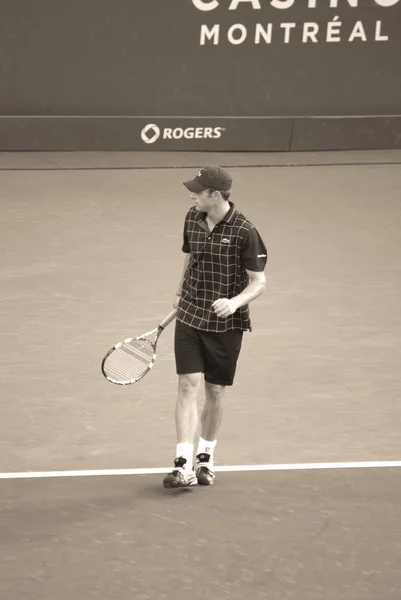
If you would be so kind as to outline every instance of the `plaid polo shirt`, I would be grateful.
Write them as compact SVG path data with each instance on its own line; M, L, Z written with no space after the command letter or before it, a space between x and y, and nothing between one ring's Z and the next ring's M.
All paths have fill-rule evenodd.
M267 261L267 251L262 239L256 228L240 213L235 208L234 204L230 201L230 209L223 219L210 231L205 220L206 214L191 208L185 217L184 236L182 251L191 255L188 268L184 275L182 291L177 314L177 320L197 329L212 332L224 332L231 329L251 330L249 305L242 306L232 315L222 318L217 316L212 309L212 303L219 298L232 298L242 292L249 283L249 279L246 270L263 272Z

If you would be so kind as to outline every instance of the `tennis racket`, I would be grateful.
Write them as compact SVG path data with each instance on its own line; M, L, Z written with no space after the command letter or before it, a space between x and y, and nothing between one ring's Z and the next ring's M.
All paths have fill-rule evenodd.
M101 369L104 376L107 380L114 384L121 385L126 385L136 383L146 375L152 367L156 359L156 349L158 340L162 332L176 316L177 311L175 308L160 324L157 328L141 335L135 338L128 338L114 346L105 356L102 362ZM149 339L155 335L154 340Z

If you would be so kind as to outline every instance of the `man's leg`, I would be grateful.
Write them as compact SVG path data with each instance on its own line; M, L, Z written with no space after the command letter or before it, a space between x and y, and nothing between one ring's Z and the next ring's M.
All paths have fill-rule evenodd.
M230 330L223 333L209 333L202 336L203 347L205 356L205 403L201 417L201 433L196 454L196 472L198 483L205 485L211 485L215 480L214 467L214 452L217 441L217 435L222 421L223 409L223 403L226 387L233 385L237 362L240 352L243 334L242 330Z
M205 440L215 440L222 421L223 411L223 401L225 390L225 386L213 384L205 381L205 402L201 416L201 437Z
M168 488L185 487L198 483L193 470L193 463L194 439L198 425L198 416L197 397L201 381L202 373L193 373L178 376L178 389L175 413L176 429L177 438L176 455L174 463L175 467L171 473L167 474L163 481L164 487Z
M226 386L205 382L205 402L201 416L201 436L198 442L196 464L196 471L198 483L205 485L209 485L213 484L215 477L213 469L214 453L215 446L217 442L216 438L222 421L223 411L223 402Z
M197 397L203 373L204 365L203 354L198 331L191 327L176 320L174 344L176 367L178 378L178 390L175 411L175 417L177 441L174 470L164 478L164 487L184 487L197 482L193 469L193 450L194 438L198 424L198 418Z
M202 373L193 373L178 376L178 392L175 413L177 440L177 445L193 445L194 439L198 425L198 415L197 398L202 377ZM192 464L192 455L190 461Z

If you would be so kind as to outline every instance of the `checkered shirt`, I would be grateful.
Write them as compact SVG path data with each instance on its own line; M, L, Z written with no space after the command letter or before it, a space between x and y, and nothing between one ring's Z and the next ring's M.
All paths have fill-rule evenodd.
M212 303L219 298L232 298L238 295L247 287L249 280L246 270L262 272L265 268L267 260L267 251L259 232L247 218L236 210L234 204L230 202L230 209L224 218L210 231L205 220L206 214L197 211L193 207L186 215L184 229L183 252L190 253L189 265L184 275L182 291L177 314L177 320L197 329L212 332L224 332L231 329L251 330L249 305L242 306L232 315L222 318L217 316L212 309Z

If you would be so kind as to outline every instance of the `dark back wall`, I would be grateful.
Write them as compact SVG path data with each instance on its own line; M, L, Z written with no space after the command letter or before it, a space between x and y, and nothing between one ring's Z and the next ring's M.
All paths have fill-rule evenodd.
M48 138L46 120L31 122L31 117L145 117L145 121L138 121L139 130L159 117L269 117L269 127L273 118L287 118L286 136L299 130L294 117L392 116L401 114L401 0L194 0L17 0L2 0L0 7L0 149L21 144L23 132L42 133L44 145L62 143L62 130L52 143ZM81 147L98 147L100 141L93 138L93 122L87 121L82 131ZM54 119L51 126L68 128L68 122ZM399 120L390 142L396 148ZM109 138L99 145L114 147L113 135ZM285 138L284 148L291 149L292 140ZM133 131L136 142L144 144Z

